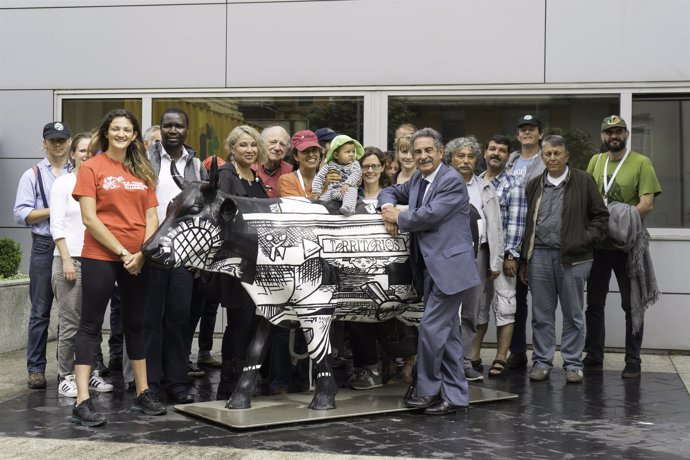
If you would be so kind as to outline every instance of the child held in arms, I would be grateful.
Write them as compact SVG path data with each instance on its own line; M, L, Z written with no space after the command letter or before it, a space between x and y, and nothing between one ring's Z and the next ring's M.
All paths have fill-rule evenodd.
M312 189L313 196L323 201L342 200L341 213L346 216L354 215L358 192L357 188L362 175L360 165L358 161L364 154L364 149L360 143L346 135L338 135L332 141L326 157L326 161L313 180ZM324 192L323 188L326 177L331 170L340 174L340 180L328 185Z

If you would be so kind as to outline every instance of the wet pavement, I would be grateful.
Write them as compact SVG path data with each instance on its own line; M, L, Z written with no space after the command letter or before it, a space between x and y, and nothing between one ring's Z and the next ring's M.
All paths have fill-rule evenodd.
M518 399L473 405L467 415L426 416L416 411L368 416L325 422L236 431L170 410L167 415L159 417L142 416L128 412L135 394L125 390L121 376L115 373L110 379L116 386L114 393L92 394L97 407L107 414L110 423L100 428L87 428L73 425L69 419L74 400L58 396L55 376L50 376L47 391L12 388L0 378L0 458L33 457L40 451L47 457L76 458L120 455L151 459L193 455L208 458L351 458L355 456L388 457L503 459L540 459L598 457L629 459L690 459L690 396L683 380L690 369L690 358L653 355L643 357L643 372L641 380L623 380L620 376L622 354L607 354L606 370L586 372L583 384L566 384L563 369L555 368L546 382L530 382L525 371L513 373L502 379L487 379L474 385L519 394ZM207 376L189 380L198 401L214 400L219 370L207 370ZM0 361L16 361L22 356L16 353L0 356ZM490 349L484 362L491 360ZM74 440L88 441L82 445Z

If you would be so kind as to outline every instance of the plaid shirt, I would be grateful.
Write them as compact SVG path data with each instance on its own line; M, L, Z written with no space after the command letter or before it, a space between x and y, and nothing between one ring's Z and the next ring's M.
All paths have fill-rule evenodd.
M527 210L527 202L524 188L516 177L505 170L490 181L496 190L499 201L505 239L505 251L518 258L520 254L522 239L525 231ZM487 173L482 173L482 178Z

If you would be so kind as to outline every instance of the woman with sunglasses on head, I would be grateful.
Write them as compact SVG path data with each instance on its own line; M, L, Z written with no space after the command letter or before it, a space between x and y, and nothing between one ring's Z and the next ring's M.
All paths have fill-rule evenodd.
M127 351L134 372L137 396L130 410L150 415L166 414L166 408L148 387L146 369L143 318L147 286L146 271L142 271L144 257L140 250L145 240L153 234L158 226L155 186L157 178L146 156L139 121L131 112L118 108L105 116L94 136L96 147L102 152L84 163L81 167L72 196L79 201L83 222L86 228L82 253L82 287L83 301L81 321L75 341L75 366L77 386L77 400L72 412L72 422L87 426L100 426L107 423L105 416L96 410L89 395L89 376L105 311L116 282L120 290L123 327Z

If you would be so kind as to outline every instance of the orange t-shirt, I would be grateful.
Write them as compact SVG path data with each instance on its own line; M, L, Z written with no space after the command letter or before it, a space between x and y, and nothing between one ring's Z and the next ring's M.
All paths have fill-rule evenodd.
M82 196L90 197L96 199L96 212L98 217L123 246L132 254L140 251L144 241L146 226L146 210L157 206L158 202L155 193L155 188L150 186L141 179L128 172L121 163L110 159L107 154L103 153L95 156L82 164L72 196L77 200ZM120 261L119 257L99 243L87 229L85 233L82 257L101 260Z

